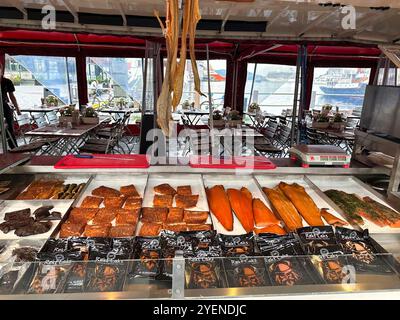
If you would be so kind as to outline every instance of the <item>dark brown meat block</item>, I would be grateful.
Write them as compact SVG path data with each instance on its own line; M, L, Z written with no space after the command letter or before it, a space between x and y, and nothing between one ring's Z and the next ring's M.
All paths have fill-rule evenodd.
M87 196L83 201L80 207L83 208L99 208L99 207L103 201L103 198L91 196Z
M118 190L111 188L103 186L100 186L92 191L92 195L105 198L106 197L117 197L121 196L121 194Z
M171 195L155 195L153 201L153 206L156 207L171 207L173 203L173 196Z
M198 201L199 195L192 195L186 196L182 195L178 195L175 197L176 205L177 207L185 209L196 207Z
M180 195L192 195L192 190L190 185L187 185L183 186L178 186L177 189L177 194Z
M161 208L155 207L157 208L148 207L144 207L146 208L142 208L142 216L141 221L143 222L156 223L162 223L166 221L168 213L168 208Z
M139 235L140 236L158 236L161 230L162 225L161 224L151 223L143 223L140 230Z
M5 221L22 219L27 218L29 218L31 215L31 211L28 207L28 209L26 209L10 212L5 213L4 219Z
M174 208L170 207L169 209L168 216L166 222L169 223L179 223L183 222L183 213L184 213L182 208Z
M164 195L172 195L172 196L176 194L176 190L171 186L168 184L160 184L162 185L155 186L154 189L155 193L161 194Z
M33 235L46 233L50 230L52 226L52 222L50 221L46 221L48 222L35 222L26 226L16 229L14 233L18 236L21 237L29 236Z
M11 220L4 222L0 224L0 231L1 231L6 234L11 231L16 229L24 227L30 225L34 223L34 219L31 217L29 218L20 219L16 220Z

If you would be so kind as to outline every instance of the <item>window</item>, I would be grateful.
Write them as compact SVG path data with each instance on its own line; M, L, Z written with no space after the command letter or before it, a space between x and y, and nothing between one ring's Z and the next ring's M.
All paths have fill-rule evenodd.
M350 114L354 112L359 113L363 105L364 96L366 87L368 84L371 70L368 68L315 68L310 109L320 109L325 104L330 104L338 108L342 112L344 111Z
M142 104L143 77L144 59L138 58L120 58L98 57L89 57L87 60L87 75L88 87L89 103L96 107L109 105L110 106L116 105L119 101L123 101L128 106L133 106L137 107Z
M25 107L32 107L36 105L41 105L41 99L45 98L50 95L56 96L61 104L75 104L78 100L76 70L75 58L65 57L31 56L25 55L6 55L5 72L5 76L13 81L16 90L15 95L19 104Z
M207 97L201 96L194 91L194 81L190 59L186 61L184 80L183 92L181 100L181 104L186 101L190 103L194 103L196 108L207 109L209 104L208 95L208 78L207 61L198 59L197 64L200 80L201 90ZM224 101L226 78L226 60L210 60L210 75L211 97L214 109L223 109ZM164 74L165 72L165 65L166 61L164 58Z
M259 64L249 63L247 67L247 76L244 100L244 109L247 110L247 107L253 102L258 103L262 111L273 114L280 115L288 109L292 110L293 106L294 95L296 74L296 67L294 66L267 64ZM253 83L253 90L251 93L252 87Z

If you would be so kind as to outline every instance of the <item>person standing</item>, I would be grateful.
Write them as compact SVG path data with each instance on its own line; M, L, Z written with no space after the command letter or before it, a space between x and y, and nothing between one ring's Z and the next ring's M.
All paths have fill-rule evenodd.
M17 147L17 143L14 132L14 120L13 105L18 115L21 115L17 101L15 95L14 96L15 88L13 82L9 79L4 77L4 67L0 62L0 75L2 98L4 112L4 116L7 124L7 128L10 134L10 138L7 134L7 138L8 144L10 149ZM9 105L11 100L12 105Z

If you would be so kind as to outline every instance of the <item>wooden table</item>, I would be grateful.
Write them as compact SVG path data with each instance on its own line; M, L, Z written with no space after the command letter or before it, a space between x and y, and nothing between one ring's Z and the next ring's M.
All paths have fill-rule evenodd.
M43 127L35 129L26 133L25 135L38 138L42 138L52 140L54 137L59 139L53 143L49 142L51 146L47 153L54 155L58 155L74 153L79 153L79 146L85 142L89 136L92 131L101 125L101 124L110 119L110 117L105 117L100 119L99 123L95 124L87 124L89 125L82 124L75 126L71 128L66 126L60 126L60 124L54 125L50 125Z

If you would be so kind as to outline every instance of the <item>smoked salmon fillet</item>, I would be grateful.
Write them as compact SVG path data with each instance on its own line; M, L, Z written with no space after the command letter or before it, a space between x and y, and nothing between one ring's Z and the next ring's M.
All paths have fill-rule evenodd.
M278 186L289 200L290 200L307 223L311 226L323 226L325 225L321 217L320 211L311 197L306 193L305 188L296 183L291 184L291 185L284 182L280 182Z
M252 204L253 206L253 211L255 223L256 228L257 227L266 227L272 225L279 225L280 221L278 220L274 214L264 203L264 202L259 199L254 199Z
M285 226L288 231L294 231L299 228L303 227L302 219L301 217L292 203L283 193L279 188L275 189L263 188L263 191L267 196L269 200L279 216L282 220L284 222Z
M221 185L217 185L210 188L206 188L206 191L208 203L211 210L214 215L222 225L227 231L233 231L233 216L232 211L228 197L223 186Z
M251 232L254 228L254 221L252 209L252 200L247 197L249 196L239 190L235 189L227 189L227 193L231 207L235 214L238 219L247 233Z
M348 225L348 224L346 221L342 220L328 212L329 211L325 208L322 208L321 211L321 215L328 224L332 226L337 226L342 227Z
M269 226L262 228L256 229L254 230L256 234L265 233L270 233L279 235L283 235L287 234L285 230L281 227L278 225L269 225Z

